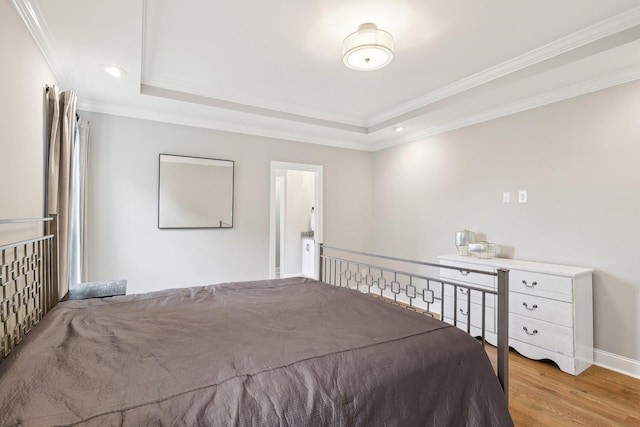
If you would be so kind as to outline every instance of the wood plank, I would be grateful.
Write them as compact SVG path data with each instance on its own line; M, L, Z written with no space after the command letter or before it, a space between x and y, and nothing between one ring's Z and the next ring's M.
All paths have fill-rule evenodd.
M640 426L640 380L596 366L591 367L578 376L573 376L559 370L552 362L536 361L526 358L511 350L509 360L509 407L515 426ZM486 348L495 370L495 348L487 344Z

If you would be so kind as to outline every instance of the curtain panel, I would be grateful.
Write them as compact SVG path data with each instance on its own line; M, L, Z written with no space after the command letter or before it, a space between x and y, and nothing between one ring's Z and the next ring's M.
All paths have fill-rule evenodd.
M69 275L71 263L70 253L71 231L71 209L73 174L73 155L77 129L76 112L77 96L71 91L60 91L55 86L47 88L47 127L49 131L47 173L47 214L58 214L58 246L59 266L58 275L59 279L57 299L61 299L67 294L69 287Z
M89 150L89 122L78 117L72 159L72 184L70 238L70 264L69 285L70 289L83 282L87 282L87 273L88 269L87 260L87 221L86 217L87 205L87 177Z

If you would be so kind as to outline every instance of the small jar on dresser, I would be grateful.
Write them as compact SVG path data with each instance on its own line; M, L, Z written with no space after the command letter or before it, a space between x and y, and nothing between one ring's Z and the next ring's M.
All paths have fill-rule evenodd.
M592 269L501 258L483 259L457 255L443 255L438 257L441 263L461 267L461 270L440 269L441 278L450 281L484 287L496 287L495 279L492 283L483 277L484 282L478 282L479 275L470 274L465 269L495 271L500 268L509 270L509 346L524 356L535 360L548 359L554 361L562 371L577 375L593 364L593 326ZM486 316L488 325L495 325L495 310L487 310ZM488 332L486 337L487 341L495 345L496 335ZM471 318L471 326L478 327L474 323L478 320ZM458 300L465 299L465 295L457 295Z

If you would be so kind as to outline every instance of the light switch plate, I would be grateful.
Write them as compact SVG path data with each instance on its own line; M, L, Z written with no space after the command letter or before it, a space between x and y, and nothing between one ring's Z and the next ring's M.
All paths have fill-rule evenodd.
M521 203L527 203L527 191L525 190L520 190L518 193L518 202Z
M510 203L510 193L508 192L503 192L503 194L502 199L503 203Z

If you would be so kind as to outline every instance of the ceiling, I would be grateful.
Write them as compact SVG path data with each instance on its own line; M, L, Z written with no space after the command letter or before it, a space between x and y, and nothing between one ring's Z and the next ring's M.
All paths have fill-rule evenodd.
M640 2L636 0L329 0L319 1L281 0L258 1L164 0L12 0L51 67L61 87L77 92L81 110L98 112L298 141L374 151L565 99L640 78ZM341 56L341 41L365 22L372 22L394 35L394 61L384 69L361 72L344 67ZM127 74L117 80L103 72L105 64L124 68Z

